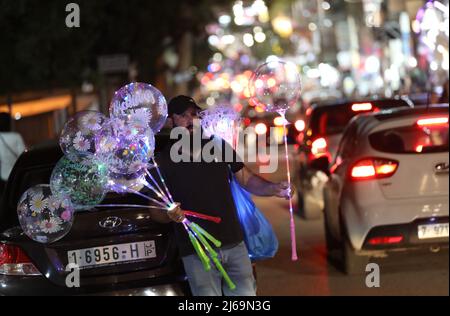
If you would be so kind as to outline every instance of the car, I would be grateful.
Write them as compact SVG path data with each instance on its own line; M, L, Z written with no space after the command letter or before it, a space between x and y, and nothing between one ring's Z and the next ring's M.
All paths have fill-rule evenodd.
M178 252L171 226L155 223L146 209L134 208L94 208L90 210L77 212L73 226L68 235L59 241L49 244L39 244L26 237L19 224L16 210L19 199L26 190L35 185L49 183L51 172L63 153L55 143L39 146L23 154L18 160L8 181L6 191L0 206L0 296L23 295L190 295L190 291ZM77 263L80 267L80 288L70 288L66 286L66 278L72 270L65 271L69 263ZM104 203L109 204L114 203L125 204L142 203L131 196L109 195Z
M296 157L295 183L298 194L298 213L304 218L308 220L312 220L321 218L323 213L323 199L322 192L323 186L329 177L327 171L330 162L335 155L344 130L352 118L360 114L376 112L386 109L390 109L402 107L409 108L414 106L412 102L406 98L348 101L315 104L305 110L306 117L303 124L301 120L296 121L297 130L301 131L296 138L298 146Z
M398 109L360 116L353 119L345 132L330 170L330 177L324 188L324 221L327 249L331 259L339 260L344 271L349 274L363 273L370 257L386 257L393 253L429 249L434 252L448 248L449 224L449 163L448 104L410 109Z

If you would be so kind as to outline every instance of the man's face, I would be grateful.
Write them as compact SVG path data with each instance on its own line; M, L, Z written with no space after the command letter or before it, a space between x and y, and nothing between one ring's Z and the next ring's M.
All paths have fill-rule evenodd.
M173 122L175 127L182 127L187 128L191 133L193 130L193 126L194 120L198 118L198 114L196 109L194 108L189 108L183 113L179 115L174 113L173 118Z

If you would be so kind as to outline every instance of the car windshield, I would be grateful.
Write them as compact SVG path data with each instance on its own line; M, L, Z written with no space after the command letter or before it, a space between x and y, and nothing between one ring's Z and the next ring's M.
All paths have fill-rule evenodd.
M405 101L400 99L398 100L381 100L359 103L347 103L330 106L319 107L314 110L311 119L310 128L312 131L313 135L319 135L323 136L339 134L343 133L346 127L353 117L360 114L367 113L389 108L407 107L409 104ZM370 109L366 110L353 110L354 106L359 106L370 106Z
M426 153L447 152L449 151L448 124L447 125L433 126L419 126L417 125L385 130L372 134L369 138L372 147L378 151L389 153L397 153L401 154L406 153L416 153L414 154Z
M313 118L311 128L314 135L329 135L338 134L342 133L349 122L356 114L356 112L348 111L346 106L338 106L336 107L331 107L326 109L318 109Z

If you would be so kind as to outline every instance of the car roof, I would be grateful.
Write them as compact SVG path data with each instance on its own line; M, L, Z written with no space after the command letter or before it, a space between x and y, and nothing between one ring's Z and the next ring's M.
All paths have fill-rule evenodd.
M318 102L312 102L311 107L319 108L323 107L332 106L346 105L358 103L368 103L381 104L386 103L390 101L404 101L410 105L412 106L413 104L411 99L407 96L395 96L397 97L387 98L378 98L378 97L358 99L348 99L330 100Z
M356 117L350 122L348 126L356 125L358 130L358 134L365 134L369 133L375 128L387 122L394 121L399 119L403 119L420 115L429 115L440 114L438 115L447 114L448 116L449 104L435 104L437 105L425 106L421 106L413 108L396 108L383 110L379 112L375 113L364 114Z
M406 96L401 97L387 98L375 98L367 99L349 100L345 99L328 101L314 103L310 106L313 110L318 109L323 109L327 107L347 106L351 104L362 103L373 103L374 105L384 107L382 106L390 102L394 101L396 102L403 101L412 108L413 104L412 101Z
M443 114L447 113L448 115L449 105L447 104L436 104L428 106L420 106L412 108L400 108L382 111L373 115L379 121L384 121L401 117L420 115L429 114Z

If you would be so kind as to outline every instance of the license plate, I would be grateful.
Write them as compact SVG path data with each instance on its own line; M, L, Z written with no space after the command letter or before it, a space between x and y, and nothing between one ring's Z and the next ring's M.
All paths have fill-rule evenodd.
M443 224L422 225L418 227L418 235L419 239L427 239L442 238L449 237L449 225L450 224L447 223Z
M74 264L81 268L95 267L112 264L130 262L144 260L154 258L157 256L156 251L156 246L155 241L145 241L143 242L131 243L107 246L83 249L69 251L67 252L69 264Z

